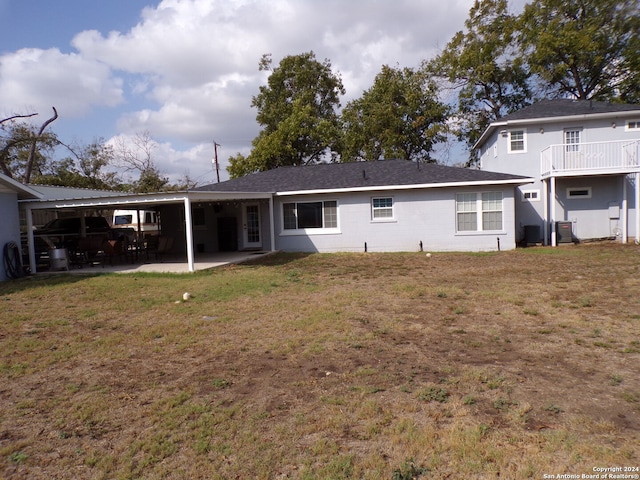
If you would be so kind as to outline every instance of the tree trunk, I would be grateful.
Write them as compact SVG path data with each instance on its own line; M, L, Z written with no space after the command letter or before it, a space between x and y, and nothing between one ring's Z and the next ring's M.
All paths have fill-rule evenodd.
M37 142L40 138L47 126L58 118L58 114L56 108L52 107L54 114L54 116L45 121L42 125L36 137L34 137L31 148L28 161L26 167L23 183L28 184L30 180L31 175L35 158Z

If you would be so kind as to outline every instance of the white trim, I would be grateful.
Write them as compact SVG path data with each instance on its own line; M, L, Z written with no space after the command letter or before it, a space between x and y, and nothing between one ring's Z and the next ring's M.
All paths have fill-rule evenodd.
M191 203L188 196L184 198L185 229L186 239L188 271L193 273L195 270L194 252L193 245L194 238L193 235L193 228L191 210Z
M535 179L531 177L524 177L520 179L501 180L499 181L494 180L467 182L448 182L428 184L394 185L363 187L356 187L329 189L306 190L277 192L273 196L281 197L286 196L334 193L365 192L382 191L421 189L439 188L462 187L492 186L503 185L521 185L534 183Z
M331 199L326 199L299 201L292 201L290 202L284 201L280 203L280 236L307 235L340 234L340 203L338 199L329 198ZM313 227L305 228L285 229L284 225L285 223L284 206L293 203L297 211L297 204L322 203L322 221L324 226L325 220L325 202L335 202L336 214L336 221L337 227L321 227L315 228ZM298 221L297 213L296 212L296 226Z
M5 186L14 192L19 194L23 194L38 199L44 197L41 193L32 188L25 185L3 174L0 174L0 184Z
M370 219L372 223L379 223L394 222L396 221L395 214L395 198L391 195L386 196L372 196L370 199ZM374 200L380 200L382 199L391 199L391 207L374 207ZM391 216L377 217L376 218L374 214L376 210L385 210L390 208L391 212Z
M509 129L507 136L507 152L510 154L523 154L527 153L527 132L525 128ZM523 148L516 150L512 149L512 134L516 132L522 132L522 140ZM517 140L518 142L521 140Z
M635 110L589 114L568 115L551 117L542 117L510 120L493 122L488 126L471 149L477 149L480 145L484 144L488 137L493 134L494 130L501 128L523 125L532 125L536 126L541 124L556 123L566 123L572 121L577 122L587 120L610 119L614 120L621 117L637 117L640 113L640 109Z
M480 191L478 192L468 191L466 192L458 192L454 194L455 216L455 235L482 234L495 234L499 233L506 234L505 226L504 207L504 195L502 191ZM483 210L483 194L487 194L489 193L500 193L500 199L501 229L492 230L484 229L483 216L484 213L498 212L495 210ZM458 225L458 215L461 213L475 213L476 219L476 230L459 230ZM471 195L471 194L475 195L475 210L471 211L458 211L458 196L463 195Z

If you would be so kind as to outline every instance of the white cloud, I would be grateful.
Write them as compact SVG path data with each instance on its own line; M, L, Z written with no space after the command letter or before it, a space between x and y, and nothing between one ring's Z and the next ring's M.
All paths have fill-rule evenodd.
M448 2L433 0L355 0L347 2L338 0L162 0L157 6L144 8L137 25L127 31L100 32L94 29L76 33L71 42L77 53L64 54L57 50L22 50L0 57L0 106L31 105L59 106L68 115L87 115L86 122L93 121L89 115L96 106L118 107L118 118L111 132L93 132L94 137L147 131L167 148L158 149L158 166L168 174L180 176L186 164L194 176L209 173L213 138L223 145L220 158L223 163L237 152L247 153L258 130L250 99L266 81L267 73L257 71L262 54L271 53L275 67L283 57L313 50L320 61L327 59L341 76L347 92L342 105L371 86L382 65L416 67L423 60L433 57L463 25L474 0L452 0Z
M122 80L114 76L108 66L94 60L89 60L77 54L63 54L57 49L22 49L12 53L0 56L0 105L11 110L21 110L27 107L42 112L54 106L62 113L69 116L80 116L89 112L92 107L99 106L115 107L123 102Z

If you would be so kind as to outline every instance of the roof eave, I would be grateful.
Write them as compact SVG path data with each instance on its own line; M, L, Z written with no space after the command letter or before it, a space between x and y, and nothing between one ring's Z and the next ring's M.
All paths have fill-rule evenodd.
M5 175L0 175L0 183L15 191L18 195L18 199L37 199L42 198L42 194L33 189L28 186L21 183L17 181L12 178Z
M471 149L477 150L497 128L523 125L530 124L544 124L560 122L571 120L595 120L604 118L637 117L640 113L640 108L636 110L580 114L555 116L551 117L539 117L527 119L518 119L492 122L485 130L481 136Z
M534 178L526 177L521 178L498 180L467 181L463 182L447 182L424 184L398 185L384 185L360 187L351 187L326 189L301 190L276 192L273 196L282 197L286 196L322 194L360 192L423 189L459 187L468 187L498 185L522 185L536 182Z

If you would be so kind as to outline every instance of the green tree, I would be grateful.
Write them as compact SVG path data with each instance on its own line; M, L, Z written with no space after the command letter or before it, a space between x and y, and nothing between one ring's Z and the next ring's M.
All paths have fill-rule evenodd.
M247 157L238 154L229 159L230 164L227 169L232 179L254 172L271 169L281 166L300 165L320 162L327 158L336 159L340 133L339 117L336 110L340 107L339 96L345 93L341 78L332 72L330 61L318 62L313 52L284 57L277 67L272 70L266 85L260 87L259 93L252 100L252 106L258 110L256 120L263 127L259 134L252 142L252 151ZM270 55L264 55L260 63L260 70L270 70L272 61Z
M522 56L529 62L531 73L537 75L547 85L548 95L610 101L640 102L640 4L635 0L534 0L525 7L520 19Z
M531 88L529 74L519 50L517 39L518 18L509 13L507 0L476 0L465 23L465 30L457 32L441 53L434 59L424 64L424 68L433 75L450 83L450 87L457 93L457 110L454 115L457 135L459 139L465 141L468 147L473 146L487 125L492 121L531 103ZM469 162L472 163L476 160L471 151Z
M1 123L0 136L0 168L3 174L27 184L32 180L32 176L37 176L41 175L59 142L56 135L50 132L46 133L27 123L15 122L13 120Z
M375 79L372 87L359 98L348 103L342 113L342 119L344 130L341 160L348 161L376 160L387 158L399 158L410 160L433 161L430 156L435 144L445 140L447 107L437 99L437 90L435 84L422 72L407 68L392 68L385 65Z
M69 148L74 156L51 162L34 178L35 183L53 185L84 188L112 190L119 190L121 186L117 173L104 170L113 164L114 156L113 147L107 146L101 138L88 145L79 147Z

